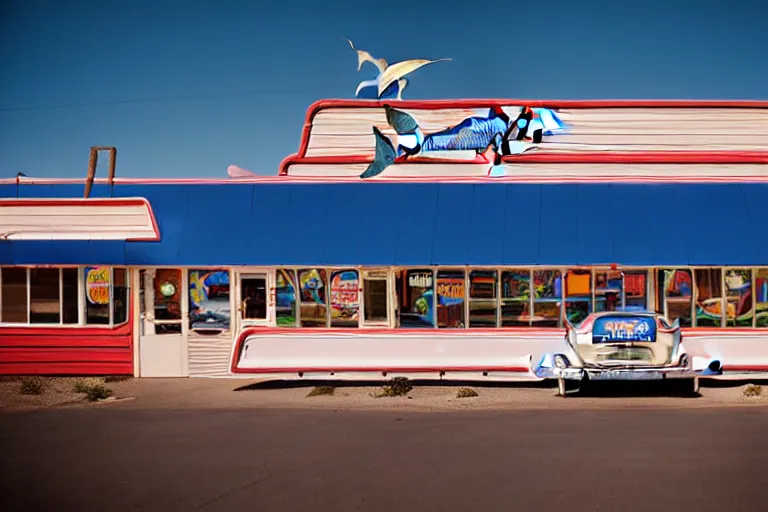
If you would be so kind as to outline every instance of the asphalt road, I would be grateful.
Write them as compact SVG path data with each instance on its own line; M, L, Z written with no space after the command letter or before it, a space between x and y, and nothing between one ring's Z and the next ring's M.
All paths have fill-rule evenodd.
M413 413L339 412L324 410L130 410L109 405L0 415L0 510L122 511L126 510L375 511L582 511L756 511L768 509L768 415L763 408L748 410L733 408L654 411L649 410Z

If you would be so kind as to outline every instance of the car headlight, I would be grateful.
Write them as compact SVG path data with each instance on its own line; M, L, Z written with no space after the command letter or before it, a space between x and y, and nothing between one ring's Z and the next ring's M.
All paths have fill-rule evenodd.
M568 363L565 357L561 355L556 355L554 358L554 362L557 367L563 369L567 367Z
M690 366L690 359L688 355L689 354L685 354L681 356L680 361L680 366L686 368Z

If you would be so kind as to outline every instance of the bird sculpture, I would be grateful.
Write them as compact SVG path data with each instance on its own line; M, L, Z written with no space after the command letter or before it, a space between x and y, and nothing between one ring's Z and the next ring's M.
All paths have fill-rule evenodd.
M405 76L429 64L452 60L448 58L434 60L420 59L406 60L389 65L386 60L374 58L369 52L357 49L351 40L344 38L358 55L358 72L362 69L364 63L369 62L375 65L379 72L375 79L361 82L358 86L356 92L356 98L379 99L396 97L401 101L403 91L409 82Z

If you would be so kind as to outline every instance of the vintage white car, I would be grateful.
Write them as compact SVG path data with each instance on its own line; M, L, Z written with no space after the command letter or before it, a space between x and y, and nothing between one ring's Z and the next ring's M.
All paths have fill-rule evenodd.
M686 353L682 340L682 334L678 320L670 324L663 315L646 311L610 311L590 314L577 325L567 324L564 351L544 354L534 373L541 378L554 378L558 380L558 394L566 396L565 381L637 380L686 379L690 381L690 392L699 393L699 377L722 374L722 366L719 360L698 361L695 368L693 357Z

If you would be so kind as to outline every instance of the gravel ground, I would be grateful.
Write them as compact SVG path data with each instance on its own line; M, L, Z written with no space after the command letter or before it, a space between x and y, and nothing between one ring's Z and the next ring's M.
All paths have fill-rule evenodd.
M768 386L762 382L762 395L748 398L744 392L749 383L703 381L700 397L688 397L671 387L653 383L613 383L596 387L584 395L573 395L566 399L556 396L553 386L538 384L493 385L426 383L415 382L413 390L404 397L378 397L382 389L380 383L337 384L333 395L307 397L315 384L324 385L329 383L256 382L240 379L131 379L105 383L104 379L44 378L42 395L21 395L22 378L5 378L0 381L0 410L17 411L56 407L87 407L100 406L135 408L287 408L347 410L388 410L419 411L569 409L658 408L752 406L768 406ZM106 402L90 402L72 388L78 380L93 384L102 384L115 392ZM478 397L456 398L460 387L469 387L478 393Z

